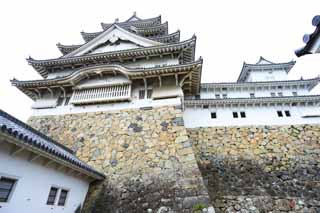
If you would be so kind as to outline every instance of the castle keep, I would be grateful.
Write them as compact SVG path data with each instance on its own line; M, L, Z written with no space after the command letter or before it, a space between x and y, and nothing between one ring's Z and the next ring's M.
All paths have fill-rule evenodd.
M244 63L237 82L217 83L200 83L203 60L195 58L196 36L180 42L180 31L169 33L168 22L162 23L161 16L142 20L135 14L124 22L102 23L102 32L81 33L86 43L79 45L57 45L63 55L58 58L43 60L28 58L28 62L44 79L26 81L12 80L12 84L34 100L33 113L28 122L33 127L59 141L74 151L79 158L105 175L107 179L92 183L83 208L83 212L186 212L204 207L210 212L224 212L266 212L275 210L286 212L320 211L320 155L320 113L319 109L320 97L309 92L319 83L319 78L288 80L288 73L296 62L274 63L262 57L254 64Z

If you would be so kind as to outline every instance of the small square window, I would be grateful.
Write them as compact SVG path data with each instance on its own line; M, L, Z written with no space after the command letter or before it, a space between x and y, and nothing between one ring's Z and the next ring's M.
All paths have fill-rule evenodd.
M139 90L139 99L144 99L145 94L145 90Z
M278 118L279 117L283 117L283 115L282 111L277 111Z
M224 98L227 98L227 94L222 94L223 99Z
M16 180L14 179L2 177L0 179L0 202L8 202L9 197L13 189L14 185L16 182Z
M286 110L285 113L286 117L291 117L291 114L289 110Z
M211 117L212 119L216 119L217 117L217 116L216 112L211 112Z
M203 109L208 109L209 107L209 105L203 105Z
M238 113L237 112L233 112L233 118L238 118Z
M281 97L283 96L283 93L282 92L278 92L278 96Z
M255 96L255 94L254 93L250 93L250 98L254 98Z
M63 189L62 189L60 193L60 196L58 202L58 206L64 206L66 202L67 194L68 196L68 191Z
M48 196L47 205L54 205L56 198L58 190L59 189L55 187L51 187L50 191Z
M246 118L246 113L244 112L240 112L241 119L242 118Z
M275 97L276 96L274 92L269 93L271 94L271 97Z
M215 94L216 99L220 99L220 94Z
M297 96L298 95L297 92L292 92L293 97L294 96Z

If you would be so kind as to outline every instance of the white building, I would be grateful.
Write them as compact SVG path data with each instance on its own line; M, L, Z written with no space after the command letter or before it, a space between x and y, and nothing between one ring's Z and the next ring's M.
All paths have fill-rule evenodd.
M257 125L284 125L293 124L320 123L320 112L319 107L320 99L320 95L310 95L310 91L319 83L319 77L311 79L288 80L288 73L295 64L293 61L286 63L273 63L261 57L256 64L244 64L237 82L219 83L207 83L201 84L201 89L200 96L186 98L184 102L185 107L184 118L186 127L190 128L197 127L220 126Z
M70 149L56 142L6 113L0 110L0 212L7 213L31 213L35 212L70 213L79 212L85 199L90 182L94 180L102 180L104 176L77 158Z

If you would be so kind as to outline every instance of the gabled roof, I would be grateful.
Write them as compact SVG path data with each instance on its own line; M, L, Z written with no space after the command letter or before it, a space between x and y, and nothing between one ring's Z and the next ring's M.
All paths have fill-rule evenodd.
M270 61L265 59L261 56L260 57L257 63L253 64L249 64L245 62L244 61L243 66L240 74L238 78L237 82L245 82L251 71L264 71L267 69L272 69L276 70L283 69L288 73L296 63L295 61L292 61L284 63L274 63Z
M153 36L147 37L149 39L161 42L162 43L172 43L179 42L180 40L180 32L179 30L175 32L170 34L157 36ZM98 36L104 32L102 31L98 32L94 32L90 33L85 32L81 32L81 34L85 42L89 42L90 41Z
M161 16L158 16L153 18L145 19L141 19L134 15L139 20L129 20L134 17L133 16L128 19L127 21L121 22L117 22L117 21L113 23L101 23L101 25L103 29L104 30L108 29L112 24L116 23L121 26L128 26L145 27L152 26L161 24Z
M137 16L137 15L135 11L132 16L128 19L127 18L126 22L136 21L140 21L142 20L138 17Z
M303 41L307 44L303 47L295 51L295 54L299 57L307 54L320 53L320 15L318 15L314 17L312 21L312 25L316 27L313 33L311 34L305 34L303 37Z
M138 58L141 57L168 54L183 52L181 56L181 62L186 63L194 61L195 54L196 38L194 35L191 39L177 43L171 44L164 44L153 46L133 49L116 51L104 53L100 53L80 56L66 57L57 58L53 59L41 60L36 60L32 58L27 59L28 63L34 67L42 77L46 78L48 76L51 67L58 66L66 65L70 66L80 65L80 67L89 63L102 64L109 63L113 61L119 61L119 58L126 59Z
M0 135L5 136L11 138L8 141L20 147L20 146L32 152L36 152L38 154L42 156L50 159L60 164L63 164L76 170L80 172L90 176L96 179L103 179L105 176L77 158L74 154L73 151L36 130L5 112L0 109Z
M143 47L148 47L152 46L161 45L161 43L142 37L128 31L121 27L116 24L113 24L112 26L96 37L75 50L64 56L61 58L64 58L83 55L95 47L108 41L112 42L112 43L118 39L131 41L131 42Z
M63 45L59 43L56 45L62 54L65 55L77 49L83 45Z

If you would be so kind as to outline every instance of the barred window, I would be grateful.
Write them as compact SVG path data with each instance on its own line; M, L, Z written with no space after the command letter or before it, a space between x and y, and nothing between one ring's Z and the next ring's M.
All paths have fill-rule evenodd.
M14 179L3 177L1 177L0 180L0 202L8 202L9 197L12 192L13 187L16 182L16 180Z
M54 205L56 198L58 190L59 189L55 187L51 187L50 191L48 196L47 205Z
M145 90L139 90L139 99L144 99L145 95Z
M148 89L147 92L147 98L150 99L151 99L152 95L152 91L153 93L152 89Z
M63 189L62 189L60 193L60 196L58 202L58 206L64 206L65 204L68 193L68 191Z

